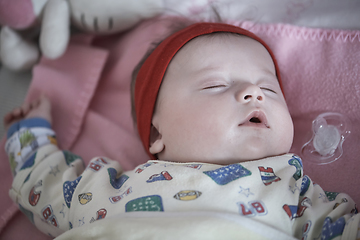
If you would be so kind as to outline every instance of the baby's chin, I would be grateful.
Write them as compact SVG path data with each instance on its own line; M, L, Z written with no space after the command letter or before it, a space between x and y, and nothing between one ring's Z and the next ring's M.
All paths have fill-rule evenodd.
M232 156L227 155L227 156L210 157L210 156L206 157L206 156L201 157L189 155L188 156L176 157L167 157L163 159L159 158L161 160L167 160L173 162L178 162L182 163L191 162L205 163L223 165L227 165L245 162L260 160L268 157L272 157L282 155L287 153L289 152L283 151L279 151L277 152L265 152L249 153L235 154Z

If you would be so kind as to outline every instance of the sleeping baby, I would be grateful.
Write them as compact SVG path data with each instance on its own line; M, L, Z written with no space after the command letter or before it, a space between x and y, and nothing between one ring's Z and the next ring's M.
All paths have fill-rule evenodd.
M54 237L90 226L96 226L107 219L114 221L137 212L142 220L133 225L134 229L151 225L165 213L172 213L171 221L163 221L162 229L150 236L163 236L164 232L170 229L174 240L182 227L181 223L172 229L171 222L179 216L193 216L197 213L218 213L236 217L238 222L246 220L263 227L253 231L219 228L217 234L211 230L201 232L205 239L218 239L218 234L224 239L250 239L256 234L262 238L287 239L353 239L360 238L358 231L360 216L352 199L346 194L325 191L303 173L302 162L299 157L289 152L293 139L293 125L282 90L282 85L278 65L269 47L259 37L239 27L220 23L195 23L169 36L147 55L134 72L132 88L133 93L134 119L141 140L150 160L131 171L123 172L119 163L104 157L93 158L86 168L80 157L67 151L61 151L57 146L55 133L51 128L51 104L45 96L5 115L4 123L8 130L6 149L15 176L9 196L41 231ZM103 225L107 232L118 231L110 225ZM263 229L273 229L273 235Z

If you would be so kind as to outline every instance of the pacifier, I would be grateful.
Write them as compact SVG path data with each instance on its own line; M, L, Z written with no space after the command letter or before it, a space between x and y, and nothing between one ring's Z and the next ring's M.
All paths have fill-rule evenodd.
M343 152L342 146L345 139L350 133L350 123L349 119L340 113L329 112L320 114L312 123L312 128L313 134L311 139L302 146L301 153L305 161L309 161L320 165L323 164L327 164L333 162L337 160L342 156Z

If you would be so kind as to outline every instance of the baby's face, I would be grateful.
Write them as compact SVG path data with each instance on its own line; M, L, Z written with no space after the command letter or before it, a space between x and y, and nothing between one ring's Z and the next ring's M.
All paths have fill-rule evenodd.
M270 54L259 42L244 36L229 34L224 35L217 34L208 36L201 36L187 43L176 55L170 63L162 83L152 121L153 126L158 130L159 135L150 147L150 152L158 155L159 159L182 162L190 161L227 164L258 159L287 153L292 145L293 137L293 124L275 73L275 68Z

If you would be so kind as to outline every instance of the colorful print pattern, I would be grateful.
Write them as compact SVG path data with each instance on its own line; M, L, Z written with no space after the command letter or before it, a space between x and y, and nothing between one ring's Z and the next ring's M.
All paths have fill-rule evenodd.
M120 213L131 212L196 211L216 211L237 214L275 227L290 226L299 218L303 223L300 230L296 230L297 238L308 239L316 238L333 239L343 234L346 224L350 224L357 211L356 206L348 195L323 191L318 185L314 185L308 176L303 176L303 166L300 158L291 154L256 161L232 164L225 166L201 163L186 163L182 164L160 161L150 161L130 171L124 173L117 163L105 158L94 158L85 169L79 164L72 164L82 158L67 151L59 151L60 154L54 154L54 148L48 152L43 152L43 143L52 144L56 142L50 130L43 131L47 140L31 130L22 134L21 142L13 139L7 145L8 149L32 148L36 150L21 162L16 160L14 166L24 172L14 178L21 183L13 186L24 186L24 190L15 189L26 194L16 196L22 202L18 206L35 225L37 221L46 222L50 227L47 234L54 237L59 234L54 229L65 231L74 227L80 227ZM8 154L14 163L14 152ZM58 193L59 185L63 194ZM20 144L17 148L11 144ZM321 225L321 229L314 228Z

